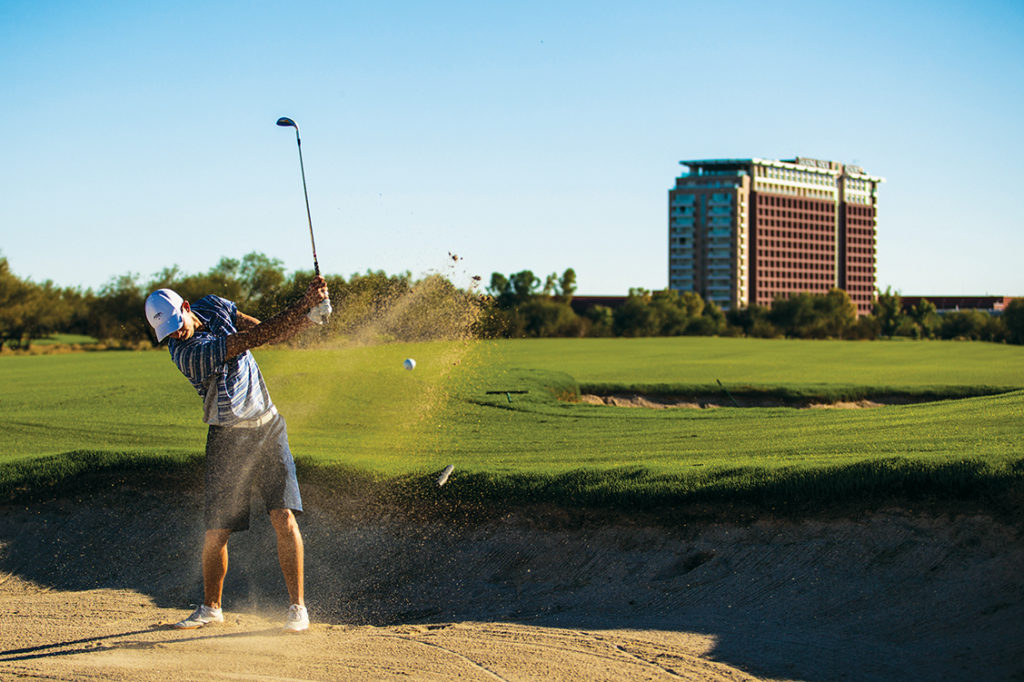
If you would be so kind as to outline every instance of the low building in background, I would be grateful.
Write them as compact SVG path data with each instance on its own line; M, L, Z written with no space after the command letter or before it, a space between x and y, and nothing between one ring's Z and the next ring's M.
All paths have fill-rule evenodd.
M876 288L877 192L883 178L870 175L858 166L802 157L791 160L721 159L681 161L689 169L678 177L669 194L669 245L668 288L695 292L727 310L752 304L770 306L774 298L800 292L825 293L836 286L846 291L860 314L870 313Z
M935 305L937 313L943 313L970 310L977 310L993 314L1001 314L1010 301L1021 297L1007 296L946 296L938 295L920 296L912 295L904 296L900 295L901 306L903 313L908 313L923 300L927 300ZM578 315L585 315L588 311L596 306L603 306L613 310L619 308L628 300L628 296L574 296L570 302L572 308Z
M602 306L613 310L623 305L628 300L627 296L622 295L620 296L574 296L570 302L570 305L575 313L579 315L585 315L588 311L597 306Z
M927 300L936 306L936 311L940 313L968 310L978 310L992 314L1001 314L1005 307L1015 297L1007 296L944 296L940 295L932 296L900 295L902 308L906 312L919 305L922 300Z

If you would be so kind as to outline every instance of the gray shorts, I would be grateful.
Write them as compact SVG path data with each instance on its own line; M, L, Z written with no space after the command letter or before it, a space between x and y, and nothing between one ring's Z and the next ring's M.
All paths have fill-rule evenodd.
M250 496L254 489L260 493L267 511L274 509L290 509L297 513L303 512L293 458L289 448L285 420L277 414L269 423L255 428L209 426L206 449L205 492L205 526L207 530L215 529L248 530L249 524Z

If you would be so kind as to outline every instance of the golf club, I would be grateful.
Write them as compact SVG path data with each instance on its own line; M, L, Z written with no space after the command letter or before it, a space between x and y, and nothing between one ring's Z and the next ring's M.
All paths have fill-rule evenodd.
M436 486L441 487L445 485L454 469L454 465L448 464L444 469L436 481Z
M282 127L294 127L296 134L296 138L300 162L300 168L311 241L315 275L319 277L320 273L317 257L306 183L299 131L298 127L294 120L286 117L280 117L275 124ZM319 324L325 324L332 311L329 299L325 300L309 311L308 315L310 319Z

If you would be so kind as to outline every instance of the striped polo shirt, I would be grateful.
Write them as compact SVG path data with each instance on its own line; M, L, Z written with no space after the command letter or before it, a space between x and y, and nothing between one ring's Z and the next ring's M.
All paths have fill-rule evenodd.
M202 323L202 327L189 339L183 341L171 338L168 343L171 359L192 384L204 401L204 421L210 425L230 426L242 421L260 417L273 406L260 370L252 354L248 351L231 358L226 357L226 336L237 332L236 321L237 306L232 302L214 295L208 295L191 304L191 310Z

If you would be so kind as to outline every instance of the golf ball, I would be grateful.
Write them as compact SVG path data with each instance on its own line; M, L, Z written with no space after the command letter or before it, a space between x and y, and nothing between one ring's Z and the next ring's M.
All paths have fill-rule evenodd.
M406 370L412 370L415 368L416 364L415 360L411 358L404 359L403 365Z

